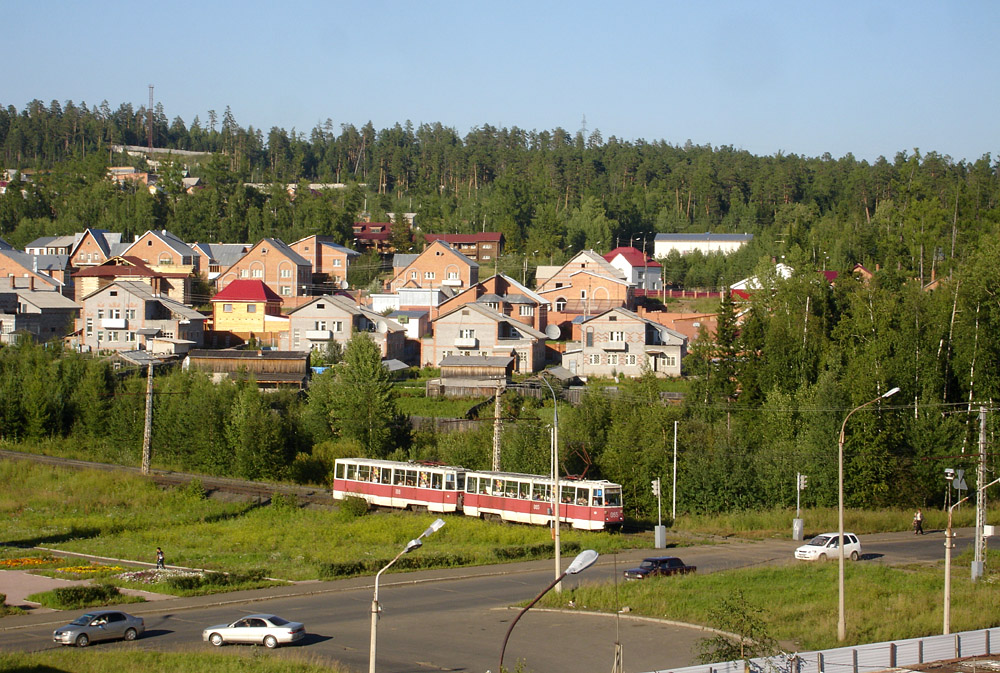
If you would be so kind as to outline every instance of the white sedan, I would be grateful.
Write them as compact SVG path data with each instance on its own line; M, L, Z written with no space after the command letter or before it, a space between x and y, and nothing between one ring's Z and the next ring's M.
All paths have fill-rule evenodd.
M216 625L203 630L203 640L218 646L231 642L236 643L261 644L269 648L274 648L281 644L287 644L302 639L305 635L304 623L290 622L276 615L264 614L252 614L244 617L230 624Z
M816 536L808 544L798 547L795 552L795 558L802 560L817 560L822 561L839 557L838 543L840 534L835 532ZM845 557L855 561L859 559L862 553L860 541L855 534L844 532L845 541L844 550Z

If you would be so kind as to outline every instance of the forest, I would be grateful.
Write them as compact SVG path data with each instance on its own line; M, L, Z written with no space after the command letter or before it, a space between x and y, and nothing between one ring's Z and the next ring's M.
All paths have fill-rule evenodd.
M993 402L1000 392L1000 333L997 165L988 153L971 162L913 148L872 162L846 157L754 156L735 148L601 137L600 132L532 131L483 125L463 135L439 124L400 124L384 129L326 122L306 133L239 126L230 110L188 123L153 110L155 147L210 152L208 160L186 166L166 154L158 192L123 188L106 179L107 166L144 162L112 152L112 143L146 145L147 109L33 101L22 110L0 107L0 146L5 168L31 171L32 180L0 197L0 236L17 247L39 237L98 227L130 234L163 227L188 240L252 241L267 235L290 241L317 232L350 244L350 226L364 211L380 222L390 213L415 212L422 232L501 231L508 241L501 271L565 261L574 250L630 244L649 248L659 232L749 232L755 240L736 255L663 259L669 285L716 289L755 273L766 289L739 303L723 301L716 339L697 341L683 365L692 389L681 407L661 406L653 377L622 383L616 397L595 386L578 408L559 408L565 470L620 481L634 516L656 512L648 480L671 475L674 420L678 429L678 508L682 511L719 511L795 505L795 473L809 474L804 506L836 503L837 441L843 420L854 408L898 386L901 392L852 416L845 432L846 493L850 507L940 506L946 497L945 467L965 468L971 476L979 450L979 407L986 407L987 454L993 454ZM263 475L307 474L350 443L371 455L438 459L478 468L489 464L492 431L440 434L408 431L390 412L378 441L351 436L333 411L321 380L307 396L261 395L243 385L212 386L192 373L172 372L157 382L161 390L186 390L191 394L162 396L157 431L169 459L212 471L237 473L234 413L250 424L265 408L282 421L267 426L274 435ZM102 451L136 452L138 400L123 393L143 384L78 355L25 347L0 352L0 387L22 391L23 403L0 402L4 439L81 439ZM547 458L548 429L523 411L533 402L514 398L505 402L505 469L536 471ZM285 183L343 183L344 188L287 193ZM184 170L203 179L205 188L187 195L178 186ZM202 428L196 441L169 450L184 427ZM796 269L788 280L773 273L777 259ZM857 263L875 273L867 282L849 273ZM78 398L81 385L102 390ZM819 271L839 271L832 285ZM260 191L246 183L275 184Z

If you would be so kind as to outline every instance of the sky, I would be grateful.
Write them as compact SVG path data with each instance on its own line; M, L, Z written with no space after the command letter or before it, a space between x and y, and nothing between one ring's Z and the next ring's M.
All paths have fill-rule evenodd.
M307 1L207 0L158 3L0 0L0 29L6 65L0 70L0 104L22 110L31 99L147 106L150 86L168 118L207 124L209 109L221 116L228 105L238 124L268 131L274 126L307 134L322 123L387 126L439 122L463 135L485 124L534 130L600 131L602 138L733 147L758 155L853 156L869 161L917 150L969 161L1000 153L1000 51L996 43L1000 4L994 0L817 1L687 0L600 2L433 0Z

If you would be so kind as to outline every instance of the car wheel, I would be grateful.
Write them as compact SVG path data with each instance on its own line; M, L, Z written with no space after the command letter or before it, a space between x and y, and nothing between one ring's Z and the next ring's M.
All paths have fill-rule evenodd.
M269 635L264 638L263 642L264 646L269 649L273 649L277 647L278 643L274 636Z
M209 639L212 645L218 647L224 644L224 641L221 635L217 633L212 633Z
M75 643L77 647L85 647L89 644L90 640L86 634L80 634L76 639Z
M124 633L124 641L133 641L137 639L138 635L136 629L132 628L128 628Z
M825 553L821 553L818 557L817 561L824 562L828 559Z
M858 561L859 559L859 553L856 551L852 551L851 555L850 557L852 561Z

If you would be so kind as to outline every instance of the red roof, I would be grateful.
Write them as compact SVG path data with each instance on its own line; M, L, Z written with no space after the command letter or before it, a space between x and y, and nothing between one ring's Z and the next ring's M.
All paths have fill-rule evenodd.
M827 282L832 284L835 281L839 274L837 271L821 271L820 273L824 276Z
M634 247L624 246L615 249L603 256L604 259L609 262L613 261L618 255L622 255L629 264L633 267L654 267L658 268L662 265L650 258L645 258L642 252Z
M72 274L73 277L108 277L121 278L133 276L140 277L181 278L187 277L187 273L166 273L158 272L152 269L138 257L130 256L124 256L119 258L112 258L106 262L99 265L83 269ZM111 263L117 259L123 259L129 262L133 266Z
M250 302L281 302L281 297L260 280L248 279L237 279L228 284L225 288L214 296L211 301Z
M425 234L425 238L429 244L436 240L441 240L450 244L459 244L485 242L499 242L504 234L497 232L482 232L471 234Z

